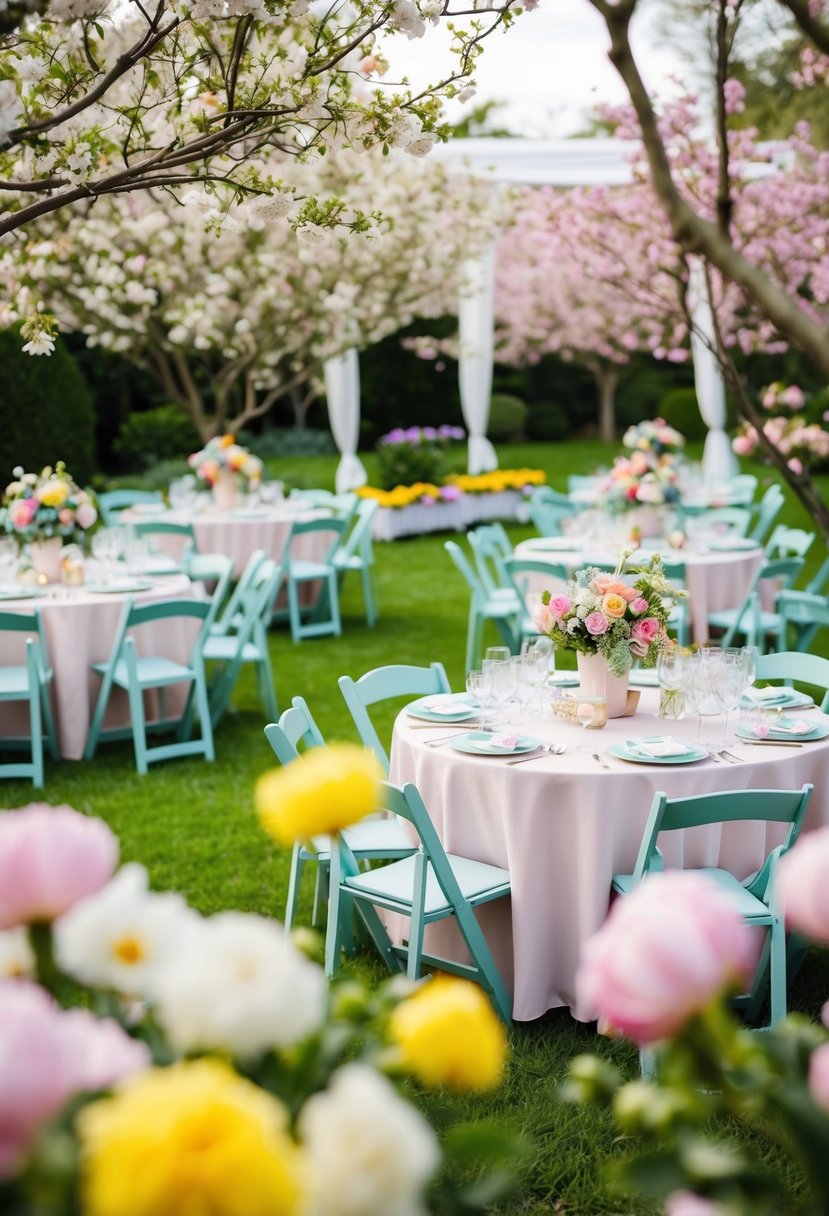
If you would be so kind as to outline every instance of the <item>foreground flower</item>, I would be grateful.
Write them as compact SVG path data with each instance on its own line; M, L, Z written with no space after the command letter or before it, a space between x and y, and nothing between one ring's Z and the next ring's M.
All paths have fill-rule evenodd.
M271 1048L289 1046L317 1032L325 1018L328 990L323 971L298 951L280 925L261 917L228 911L201 922L197 932L191 936L187 952L165 970L158 984L157 1016L173 1047L180 1052L221 1049L241 1058L256 1056Z
M131 864L123 867L104 889L79 904L55 924L55 952L61 969L82 983L110 988L129 996L153 996L162 970L175 958L186 953L187 938L197 927L199 918L176 892L157 894L149 891L146 871L139 865Z
M36 967L35 956L30 944L27 930L22 927L0 931L0 980L34 975Z
M665 1205L666 1216L716 1216L721 1210L719 1206L706 1198L687 1190L673 1192L667 1197Z
M51 922L80 900L102 888L114 872L118 857L118 841L104 822L81 814L69 807L32 804L19 810L7 811L0 816L0 929L36 922Z
M310 1097L299 1119L299 1134L308 1158L312 1187L309 1216L420 1216L426 1212L422 1193L441 1160L434 1133L419 1113L398 1095L389 1081L363 1064L350 1064L336 1072L327 1090Z
M584 949L576 981L579 999L593 1014L642 1045L654 1042L679 1030L686 1021L749 971L753 960L751 934L741 916L736 903L711 880L690 872L668 872L647 877L632 893L616 901L603 927L588 941Z
M824 1043L813 1052L809 1064L809 1088L815 1103L829 1112L829 1043Z
M487 1090L496 1087L502 1078L506 1061L507 1043L505 1030L480 987L468 981L439 976L427 982L411 997L399 1004L392 1013L389 1026L392 1039L400 1051L403 1066L427 1086L445 1085L458 1090Z
M320 834L336 832L378 810L383 773L379 762L372 752L353 744L341 743L311 749L284 767L265 774L257 783L255 793L256 808L263 828L281 844L285 845Z
M145 1071L121 1086L114 1096L94 1103L80 1113L77 1122L81 1140L83 1209L85 1216L183 1216L187 1213L215 1216L292 1216L302 1210L303 1180L301 1156L286 1132L287 1114L279 1102L217 1061L205 1060Z
M40 1126L55 1116L73 1094L102 1089L150 1063L147 1046L131 1040L113 1020L100 1021L85 1009L63 1012L44 990L29 982L7 981L0 984L0 1178L13 1176L23 1163L30 1144Z
M801 931L815 941L829 943L829 836L829 827L823 827L801 838L797 843L779 862L775 881L778 900L784 911L787 927Z

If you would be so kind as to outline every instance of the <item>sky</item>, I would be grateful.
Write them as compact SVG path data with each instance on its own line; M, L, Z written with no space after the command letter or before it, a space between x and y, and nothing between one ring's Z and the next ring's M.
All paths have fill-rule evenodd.
M485 41L485 50L476 69L478 94L467 106L486 100L506 101L506 106L493 119L527 138L553 138L571 136L584 128L584 114L601 101L621 102L627 99L624 89L606 54L609 41L603 22L587 0L540 0L538 9L522 15L508 32L498 31ZM421 40L409 40L399 34L389 41L387 52L395 79L406 73L414 85L436 79L451 63L443 30L430 28ZM634 48L648 88L664 96L676 91L669 78L682 69L676 51L661 45L653 27L652 15L645 11L633 26ZM458 104L446 108L450 122L458 117Z

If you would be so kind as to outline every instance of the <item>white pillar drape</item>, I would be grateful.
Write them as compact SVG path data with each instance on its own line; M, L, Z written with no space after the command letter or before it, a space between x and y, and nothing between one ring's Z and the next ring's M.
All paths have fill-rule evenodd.
M462 410L468 433L468 473L475 474L490 471L498 467L497 454L486 436L490 405L494 340L493 334L494 250L493 244L477 258L468 260L463 267L466 284L461 296L459 307L459 385Z
M358 352L352 348L340 355L327 360L324 365L324 373L329 419L333 436L341 457L335 476L336 493L343 493L366 484L367 476L364 467L357 456L360 416L360 392Z
M695 386L700 412L709 429L705 443L702 464L704 480L707 485L716 486L726 484L738 471L738 464L725 429L726 415L725 388L720 368L715 354L716 344L710 300L704 262L697 258L691 258L690 263L689 300L692 324L690 339L695 378Z

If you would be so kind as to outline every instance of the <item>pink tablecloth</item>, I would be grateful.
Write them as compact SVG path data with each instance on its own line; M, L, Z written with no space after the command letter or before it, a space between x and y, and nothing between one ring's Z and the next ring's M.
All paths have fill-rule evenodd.
M735 788L798 788L810 780L815 786L806 828L829 823L829 740L806 743L799 749L750 746L736 742L730 747L743 761L735 765L708 761L674 766L634 764L605 755L609 745L629 738L668 733L687 740L694 738L694 722L665 723L655 715L656 691L645 690L635 717L612 720L604 730L581 733L581 727L546 716L522 728L543 740L567 743L567 753L509 767L500 757L463 755L446 744L431 750L426 741L450 733L446 725L430 730L411 730L411 721L401 714L394 729L390 778L397 783L412 782L418 787L447 850L510 869L512 896L482 908L480 919L506 983L513 989L515 1019L531 1020L556 1007L569 1005L575 1017L585 1019L588 1013L577 1006L574 982L581 946L606 918L613 872L631 872L654 792L661 789L674 797ZM667 864L722 865L742 878L756 869L777 837L775 828L748 822L664 836ZM810 720L829 724L829 718L812 709L802 712ZM454 926L438 927L444 949L454 948L445 936ZM606 770L592 757L597 749L610 767ZM721 719L705 719L714 731ZM578 750L586 740L590 751Z
M93 594L82 588L49 587L41 598L2 602L3 610L31 611L35 604L39 605L53 674L51 693L61 756L74 760L82 759L88 729L100 686L100 678L91 669L91 664L109 659L117 627L127 597L126 593ZM181 661L188 657L198 623L178 621L163 621L142 626L135 635L139 653L162 655ZM151 589L135 593L134 598L138 604L163 599L192 597L196 591L186 576L178 575L155 580ZM0 707L0 733L12 736L28 731L28 709L24 703L10 703ZM115 688L104 727L128 724L130 720L126 694ZM22 662L23 636L4 634L0 646L0 663ZM184 687L167 689L167 710L174 713L188 691Z
M671 557L684 562L686 566L688 601L690 607L692 640L698 644L705 644L709 639L708 618L710 613L738 607L742 603L751 582L764 559L763 549L757 547L753 549L743 549L701 552L691 549L685 549L671 553ZM585 564L585 559L577 549L545 548L544 537L522 542L515 548L516 556L560 562L571 571ZM534 575L529 591L540 593L544 588L544 579ZM593 546L590 556L596 561L600 555ZM607 554L607 560L613 561L616 554Z

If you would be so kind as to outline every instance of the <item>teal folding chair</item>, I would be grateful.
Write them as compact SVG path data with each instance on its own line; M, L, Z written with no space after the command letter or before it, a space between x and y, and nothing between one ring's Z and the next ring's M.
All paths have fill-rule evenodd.
M212 628L225 601L234 567L233 559L223 554L215 553L213 554L192 554L186 559L185 572L191 581L205 584L209 589L210 612L208 620L208 631Z
M567 476L567 482L568 494L589 492L596 489L602 479L594 475L582 475L572 474Z
M663 870L662 856L658 847L658 839L661 833L727 822L758 821L789 825L782 844L770 851L759 870L742 883L727 871L716 867L704 867L694 871L710 878L736 901L747 924L769 928L762 955L749 992L738 998L738 1004L745 1008L750 1020L756 1020L764 999L767 985L770 998L770 1024L774 1025L786 1016L787 998L786 938L784 921L775 901L774 878L777 861L795 843L814 787L808 783L799 790L744 789L669 800L663 792L655 793L633 873L613 875L612 891L625 896L650 874Z
M829 713L829 659L818 655L790 651L758 656L756 679L765 680L782 680L787 687L797 682L823 689L824 695L820 708L825 713ZM829 608L824 608L824 622L829 625Z
M511 1025L511 1000L475 916L474 908L510 895L510 875L506 869L446 853L416 787L408 783L402 788L383 782L383 807L413 826L421 845L413 855L361 873L355 857L341 835L332 854L325 967L328 977L337 973L348 927L356 910L391 972L405 972L412 981L420 977L424 965L480 983L505 1023ZM429 925L454 917L472 960L463 964L425 951L423 934ZM394 945L376 909L406 916L410 921L407 945Z
M404 697L415 697L451 693L451 688L442 663L434 662L428 667L405 665L389 665L371 670L356 680L346 675L339 677L338 684L360 738L364 745L374 751L387 774L389 770L389 758L368 712L369 707L382 702Z
M751 512L747 507L731 506L716 508L707 508L692 512L694 522L691 529L695 532L704 532L721 533L724 535L746 537L751 521ZM680 518L687 512L680 505L679 510Z
M122 512L138 505L154 504L163 505L163 496L161 492L124 489L119 489L98 494L97 499L103 524L108 527L116 525L120 522L119 517Z
M529 518L540 536L549 537L559 537L564 535L565 523L573 520L574 516L572 505L556 504L533 498L527 505L526 510Z
M522 601L515 595L514 588L503 580L503 565L505 558L512 555L512 546L505 552L501 536L489 525L484 525L469 531L467 535L479 580L487 596L492 597L503 597L505 601L514 604L516 612L520 611Z
M345 841L358 862L369 862L379 859L395 859L407 856L417 850L396 817L387 815L371 815L344 831ZM315 864L317 868L312 919L312 924L317 926L320 910L327 901L331 841L328 835L313 837L310 848L299 840L293 846L284 924L289 931L295 921L302 872L307 865ZM302 749L324 745L324 739L303 697L293 697L291 708L284 712L277 723L271 723L264 728L265 735L281 764L285 765L296 759Z
M775 606L781 592L789 590L802 569L804 562L803 557L793 557L780 560L767 561L760 567L752 581L740 606L734 609L725 609L709 613L708 626L724 631L718 645L725 647L733 645L736 637L744 637L746 645L756 645L764 653L768 638L772 638L778 650L786 650L784 618L779 611L763 609L759 591L759 583L765 579L775 580L777 586Z
M677 642L684 647L691 646L691 613L689 600L687 595L687 572L684 560L671 558L663 558L663 570L666 577L676 590L686 591L685 597L672 602L667 624L668 629L675 630Z
M287 589L288 611L292 640L296 643L306 638L330 635L340 636L342 631L339 604L339 592L338 571L334 563L334 555L342 540L347 524L342 518L332 517L323 519L298 520L293 523L280 561L284 583ZM298 540L318 534L329 536L329 543L322 556L314 560L302 558L295 551ZM319 583L322 589L318 594L313 609L304 607L300 601L302 588Z
M0 611L0 633L25 634L23 663L0 665L0 702L20 702L28 704L29 735L4 738L0 743L3 750L18 751L28 746L32 757L29 761L0 764L0 777L17 778L31 778L34 788L42 788L44 784L44 740L54 761L59 759L57 740L50 699L50 686L52 675L39 609L35 607L32 611L20 612Z
M539 556L534 558L512 556L497 563L502 586L511 588L519 599L521 606L520 628L521 640L537 637L539 632L533 616L530 601L529 581L535 575L535 583L542 577L549 584L552 579L564 584L568 583L569 573L563 564Z
M233 630L238 622L242 607L258 568L266 558L265 550L257 549L251 553L225 605L211 624L209 632L213 635L224 635Z
M771 560L789 557L797 557L804 558L815 540L815 533L797 528L791 528L784 525L778 525L772 533L765 547L766 557Z
M758 487L758 477L752 474L739 474L732 478L730 485L730 498L732 503L739 506L752 504Z
M493 621L505 644L515 653L520 647L520 631L522 606L512 596L500 594L489 595L482 583L478 574L464 552L456 542L446 540L444 547L470 589L470 599L465 660L467 670L472 670L478 665L482 651L484 630L486 621Z
M806 652L811 650L816 636L820 629L829 626L829 598L825 593L810 591L808 587L803 591L791 589L780 592L776 600L775 607L783 619L784 625L783 635L788 643L790 626L794 629L795 646L799 651Z
M192 523L157 520L136 520L131 523L131 527L136 537L149 539L151 548L157 548L153 544L153 538L180 538L182 542L180 553L175 554L185 565L191 555L198 552L198 547L195 531Z
M366 620L369 627L374 627L377 620L377 610L371 580L371 567L374 561L372 542L372 525L378 506L377 501L370 499L355 499L357 504L350 531L335 549L332 558L333 565L337 571L340 588L347 573L353 570L360 575Z
M204 662L212 664L208 684L208 695L211 723L214 731L228 708L243 665L248 663L254 667L260 701L269 720L276 720L279 712L268 644L267 631L272 605L281 584L281 569L272 560L266 559L259 563L249 583L233 623L225 633L208 632L203 643L202 652Z
M751 504L752 522L748 535L759 544L765 544L777 517L782 509L785 499L783 491L777 483L773 483L767 489L759 502Z
M137 606L131 596L125 603L109 662L93 664L93 670L103 678L86 743L84 759L92 759L100 740L133 738L137 773L146 775L149 763L167 759L199 755L212 762L215 757L202 650L209 623L210 603L198 600L172 599ZM200 622L197 636L185 663L162 656L144 656L139 654L133 631L161 622L186 621ZM123 728L103 728L103 720L114 688L122 689L128 694L131 724ZM181 684L189 685L187 700L183 713L175 718L165 718L164 693L167 688ZM160 719L147 724L144 706L144 693L158 691L160 703ZM175 732L175 742L148 747L148 733ZM199 717L200 737L189 738L193 708Z

